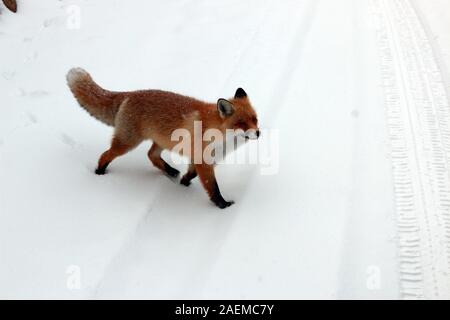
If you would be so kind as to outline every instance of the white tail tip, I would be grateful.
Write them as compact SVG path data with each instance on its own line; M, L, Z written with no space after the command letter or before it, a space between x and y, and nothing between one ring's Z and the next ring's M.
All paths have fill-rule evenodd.
M80 78L88 76L89 78L89 75L84 69L80 68L72 68L68 73L66 77L68 85L71 86L77 82Z

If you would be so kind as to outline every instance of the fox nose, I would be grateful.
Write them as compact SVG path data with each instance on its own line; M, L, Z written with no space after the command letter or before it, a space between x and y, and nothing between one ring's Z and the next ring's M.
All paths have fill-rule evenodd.
M256 131L256 135L258 139L259 139L259 138L261 134L260 130L259 129Z

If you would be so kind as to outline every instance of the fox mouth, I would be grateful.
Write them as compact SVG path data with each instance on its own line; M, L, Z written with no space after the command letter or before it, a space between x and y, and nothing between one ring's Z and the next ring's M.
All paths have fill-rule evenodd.
M247 141L252 140L256 140L255 141L259 139L259 136L247 136L246 134L245 139Z
M245 141L254 140L258 140L260 137L260 131L258 130L250 130L246 132L245 132L242 130L238 130L234 132L235 137L238 138L245 139Z
M256 131L252 131L246 134L245 133L245 138L247 141L250 140L258 140L260 136L260 131L258 130L254 130Z

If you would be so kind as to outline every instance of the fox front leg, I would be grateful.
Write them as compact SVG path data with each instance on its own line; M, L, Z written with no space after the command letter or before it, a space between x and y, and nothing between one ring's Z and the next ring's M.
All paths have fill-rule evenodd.
M226 201L222 196L216 180L214 170L214 166L210 165L202 164L200 165L195 165L195 168L198 175L202 184L207 192L209 196L211 201L218 207L222 209L229 207L235 203L232 201Z
M197 177L197 172L194 165L192 164L190 164L187 172L182 178L180 182L183 185L187 187L190 186L192 180Z

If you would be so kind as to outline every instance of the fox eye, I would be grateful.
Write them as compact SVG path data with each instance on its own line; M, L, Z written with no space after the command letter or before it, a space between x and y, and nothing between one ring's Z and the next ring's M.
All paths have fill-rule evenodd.
M253 117L252 120L255 124L258 123L258 119L255 117Z

